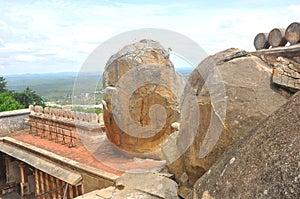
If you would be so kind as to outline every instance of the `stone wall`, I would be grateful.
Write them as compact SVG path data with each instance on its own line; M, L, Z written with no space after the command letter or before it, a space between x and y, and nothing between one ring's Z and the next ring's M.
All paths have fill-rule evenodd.
M92 134L96 134L104 130L102 115L98 115L95 113L86 113L66 110L46 107L44 108L40 106L29 106L30 113L29 118L30 132L31 134L52 140L59 143L66 144L70 147L75 146L77 141L75 141L80 139L80 135L84 136Z
M29 128L25 123L24 120L28 118L30 113L29 109L22 109L20 110L8 111L4 112L0 112L0 136L5 134L12 133L19 130L23 130Z
M46 107L44 108L40 106L34 106L30 105L29 109L30 111L30 115L33 116L38 116L44 118L48 118L52 120L59 121L64 121L80 125L80 124L83 125L92 124L100 125L104 122L101 116L96 114L97 113L88 113L73 111L66 110Z

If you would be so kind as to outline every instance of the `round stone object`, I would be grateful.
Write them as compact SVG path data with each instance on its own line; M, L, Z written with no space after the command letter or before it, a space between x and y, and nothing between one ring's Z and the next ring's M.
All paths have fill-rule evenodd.
M152 40L142 40L125 47L111 57L106 64L103 76L103 87L104 91L103 100L103 116L107 138L119 148L127 152L142 153L151 153L161 149L161 143L165 141L175 130L170 124L178 121L180 116L179 111L180 97L184 87L184 81L182 77L176 73L173 65L169 58L169 52L157 42Z

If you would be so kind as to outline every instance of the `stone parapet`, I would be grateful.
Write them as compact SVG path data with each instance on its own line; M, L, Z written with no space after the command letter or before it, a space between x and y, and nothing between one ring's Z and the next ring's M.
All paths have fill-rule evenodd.
M30 133L36 136L38 136L59 142L62 144L66 144L70 147L76 146L76 140L80 139L80 134L84 134L101 132L104 128L103 123L101 117L95 113L85 113L73 111L63 110L61 109L37 106L30 106L30 113L29 117Z
M21 110L16 110L10 111L0 112L0 135L3 134L3 135L6 134L12 133L16 131L27 129L29 127L25 124L25 120L28 119L29 113L30 113L29 109L19 109Z

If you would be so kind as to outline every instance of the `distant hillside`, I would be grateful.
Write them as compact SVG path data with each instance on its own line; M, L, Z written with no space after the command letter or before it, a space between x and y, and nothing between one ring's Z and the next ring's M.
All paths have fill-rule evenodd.
M28 86L47 101L54 101L66 99L71 97L73 91L74 83L77 77L77 73L61 73L39 74L33 74L13 75L5 76L7 83L7 87L12 90L18 91L22 91ZM89 73L84 76L81 76L81 80L87 79L85 81L81 81L80 87L85 88L87 90L91 89L90 82L98 81L99 75Z
M42 97L46 101L51 101L56 102L58 101L68 103L70 102L73 91L75 81L78 75L76 72L68 72L64 73L60 73L38 74L32 74L12 75L4 76L7 82L7 87L12 90L19 91L23 91L27 87L29 87ZM102 84L101 80L99 81L99 74L90 73L80 74L80 82L76 88L81 91L94 91L95 87L94 82L99 82L98 89L100 89ZM186 80L191 72L189 71L178 71L183 75Z

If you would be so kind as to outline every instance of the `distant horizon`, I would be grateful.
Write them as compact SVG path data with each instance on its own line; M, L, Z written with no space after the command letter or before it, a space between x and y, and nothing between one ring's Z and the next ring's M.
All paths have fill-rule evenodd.
M32 75L47 74L52 74L67 73L79 73L75 71L56 72L55 71L53 72L43 72L29 73L19 73L7 74L3 74L4 78L6 76L12 76L27 75Z
M53 71L55 72L44 72L28 73L23 73L7 74L2 74L3 77L14 76L31 75L43 75L52 74L50 75L57 74L62 74L67 73L78 74L79 72L82 73L96 73L96 71L83 72L77 71L71 71L57 72ZM192 72L193 70L193 68L180 68L175 70L178 72L188 72L188 71Z

